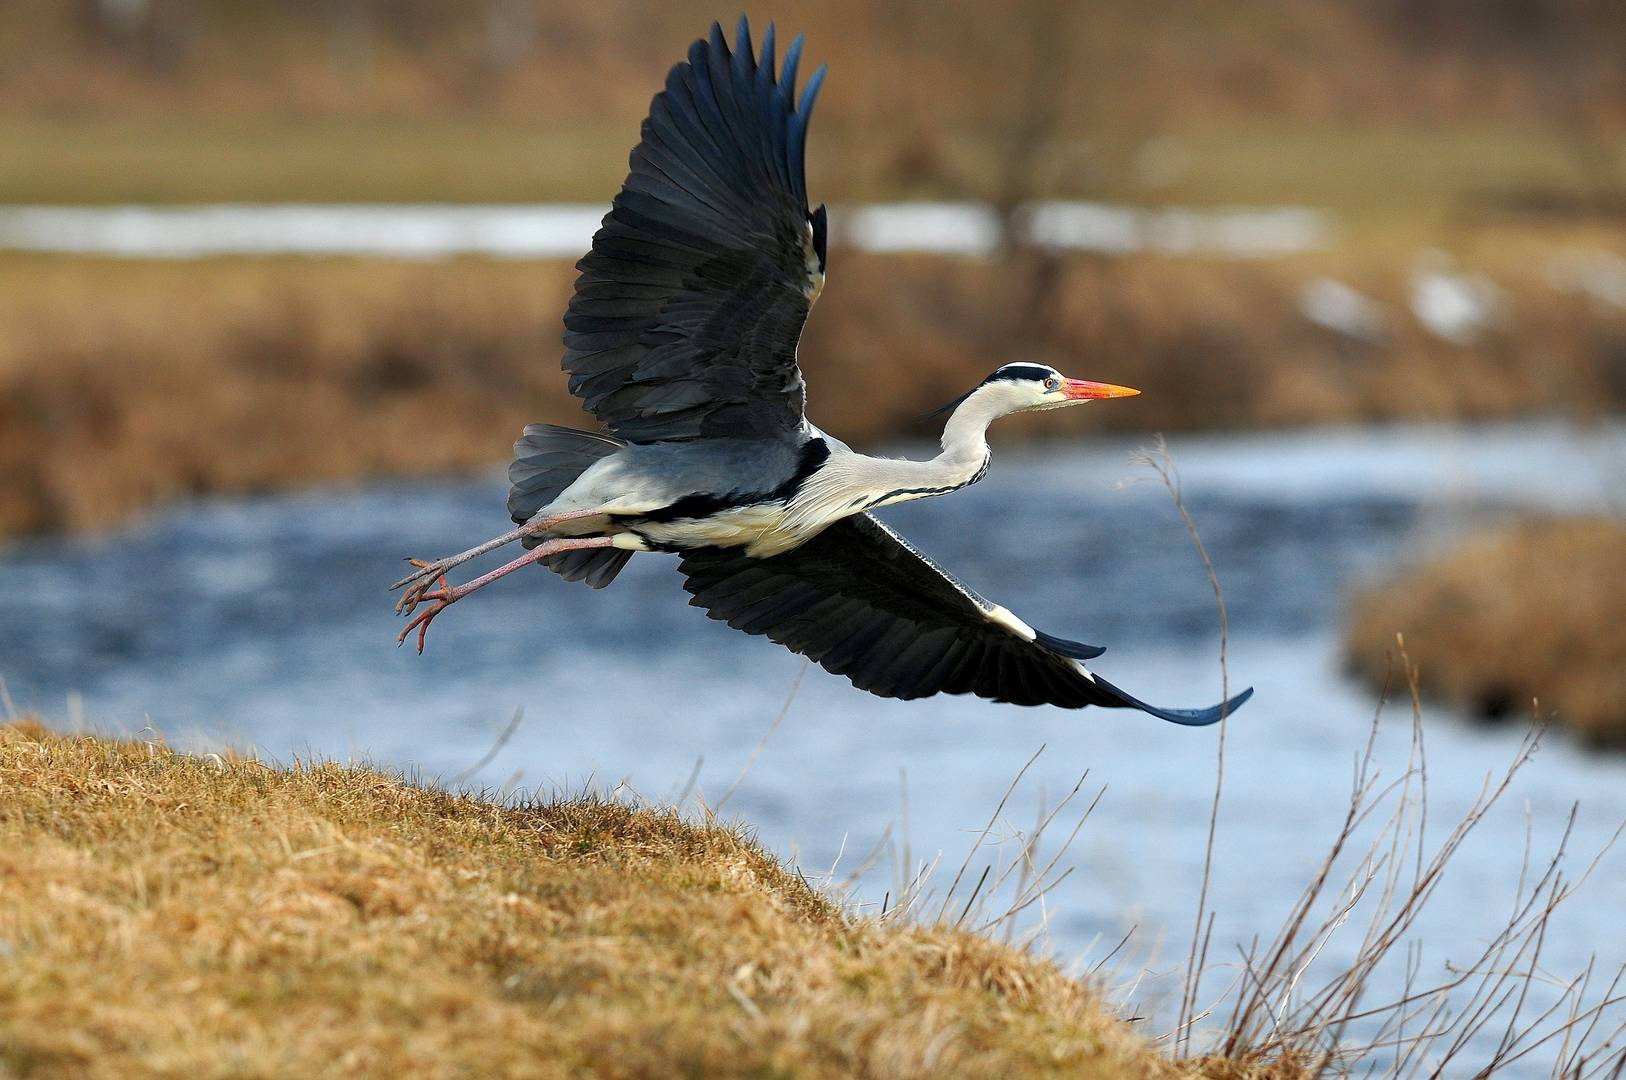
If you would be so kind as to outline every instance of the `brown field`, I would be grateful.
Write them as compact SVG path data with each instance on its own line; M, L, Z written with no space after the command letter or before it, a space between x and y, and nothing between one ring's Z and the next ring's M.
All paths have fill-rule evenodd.
M0 535L100 527L177 497L444 471L501 463L524 422L592 423L563 389L557 334L574 272L565 264L466 260L430 263L307 259L140 262L44 257L0 258ZM937 434L917 418L1009 359L1042 359L1071 374L1141 387L1141 398L1001 424L1002 438L1084 432L1238 428L1365 420L1479 418L1555 410L1586 416L1626 407L1626 320L1552 288L1540 274L1540 245L1510 236L1465 255L1513 297L1509 323L1470 348L1428 337L1406 314L1406 266L1379 252L1239 262L1166 257L1022 257L1009 262L835 252L828 288L811 320L802 353L813 416L823 427L858 443ZM1305 280L1331 273L1390 306L1394 326L1381 342L1358 343L1306 322L1295 306Z
M776 17L782 32L806 32L808 61L831 66L809 152L810 188L822 199L1083 196L1156 203L1301 202L1331 208L1365 228L1452 228L1466 207L1535 195L1562 214L1609 209L1617 226L1626 184L1626 8L1584 0L1484 5L1470 0L1167 0L1158 4L1048 0L885 4L834 0L815 6L753 8L757 29ZM144 0L10 0L0 16L0 202L267 200L605 200L620 178L638 123L667 69L714 18L732 19L736 9L690 0L653 5L636 0L493 0L454 5L431 0Z
M1528 523L1473 540L1356 597L1346 633L1345 651L1351 665L1376 683L1383 680L1397 632L1422 671L1422 687L1430 694L1489 720L1529 718L1535 708L1591 746L1626 748L1626 524L1613 520L1559 520Z
M160 744L59 736L27 723L0 730L0 1076L41 1077L408 1075L609 1076L1062 1076L1090 1078L1287 1077L1300 1074L1240 1060L1174 1065L1105 1008L1096 992L1032 956L969 933L848 917L732 827L688 823L669 813L585 798L516 808L425 789L367 768L298 763L283 770L232 757L179 755Z

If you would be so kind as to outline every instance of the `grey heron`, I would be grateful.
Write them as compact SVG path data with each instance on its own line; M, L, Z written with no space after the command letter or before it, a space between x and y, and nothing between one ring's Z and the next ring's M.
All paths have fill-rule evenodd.
M1046 365L1004 364L948 407L939 455L924 462L859 454L806 419L797 342L826 276L826 208L808 209L804 170L807 125L826 70L821 66L797 95L802 38L793 40L776 75L774 29L769 25L758 57L744 17L731 50L718 23L672 70L650 107L624 184L583 260L565 319L563 364L571 390L606 430L591 432L544 424L529 425L515 447L507 509L517 527L454 557L415 563L396 609L410 619L398 642L417 629L420 653L431 621L451 604L517 569L534 564L598 589L610 584L634 552L675 552L692 604L736 629L769 638L877 695L904 699L959 692L1026 705L1129 707L1187 726L1212 723L1247 700L1251 689L1208 709L1159 709L1114 687L1083 664L1105 650L1041 632L958 581L872 515L878 507L950 493L981 480L990 465L986 428L998 417L1138 394L1128 387L1068 378ZM527 554L461 585L444 576L469 560L518 540Z

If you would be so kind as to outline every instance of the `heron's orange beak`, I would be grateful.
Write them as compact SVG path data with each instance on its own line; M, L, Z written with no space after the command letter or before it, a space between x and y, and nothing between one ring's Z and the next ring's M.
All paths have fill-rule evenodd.
M1142 392L1137 389L1119 385L1078 380L1069 378L1064 381L1062 391L1068 400L1076 401L1136 396Z

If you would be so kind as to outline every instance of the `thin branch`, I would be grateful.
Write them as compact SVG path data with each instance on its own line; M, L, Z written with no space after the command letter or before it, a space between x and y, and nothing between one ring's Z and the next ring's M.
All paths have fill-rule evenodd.
M1024 764L1010 783L978 836L977 840L971 845L946 894L939 909L936 922L944 921L948 907L965 873L977 850L988 835L1001 814L1010 797L1033 764L1045 750L1045 744L1041 745Z
M464 783L494 761L518 729L523 719L523 708L516 710L511 720L486 753L474 764L452 778L448 786L456 787Z
M1215 784L1204 856L1203 869L1190 953L1188 958L1178 1019L1181 1023L1178 1051L1183 1055L1189 1052L1192 1014L1199 994L1202 970L1199 954L1212 870L1213 855L1224 777L1225 748L1230 698L1228 672L1228 615L1223 591L1216 571L1195 523L1184 502L1178 470L1162 435L1157 435L1153 450L1139 452L1137 460L1153 469L1164 484L1201 560L1215 597L1219 624L1219 662L1222 686L1222 712L1219 725Z
M787 716L798 694L811 662L804 657L801 664L793 679L786 697L779 711L754 748L747 761L725 794L711 811L713 815L719 814L746 778L754 766L769 739Z

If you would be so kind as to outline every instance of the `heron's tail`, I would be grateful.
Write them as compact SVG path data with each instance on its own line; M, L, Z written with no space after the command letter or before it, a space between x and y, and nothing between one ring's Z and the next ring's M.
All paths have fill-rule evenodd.
M509 467L510 490L507 507L515 524L522 524L550 504L592 464L620 449L625 443L610 436L547 424L529 424L515 447L515 456ZM633 552L612 548L602 548L568 552L543 560L543 564L569 581L584 581L593 588L601 588L612 582ZM542 541L539 537L523 541L528 549Z

